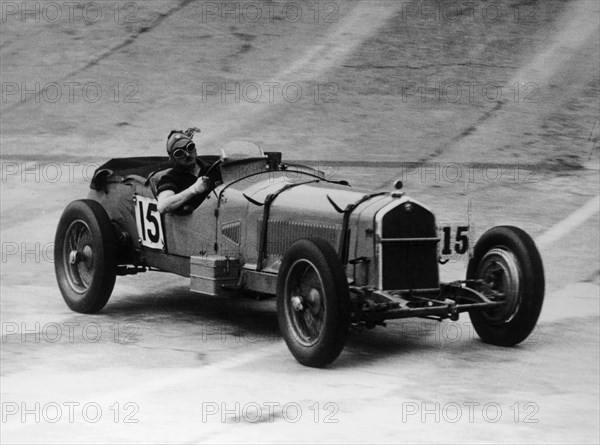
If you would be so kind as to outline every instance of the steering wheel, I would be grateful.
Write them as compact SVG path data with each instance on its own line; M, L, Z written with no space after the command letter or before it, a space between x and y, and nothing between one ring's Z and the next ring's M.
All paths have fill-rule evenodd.
M225 160L221 157L217 160L209 167L204 175L204 176L208 176L211 171Z
M209 167L204 175L205 176L209 177L210 172L216 167L221 164L224 160L221 156L219 159L218 159ZM212 191L216 198L217 196L215 190L214 190L216 186L220 185L221 181L216 182L212 182L212 179L211 182L213 184Z

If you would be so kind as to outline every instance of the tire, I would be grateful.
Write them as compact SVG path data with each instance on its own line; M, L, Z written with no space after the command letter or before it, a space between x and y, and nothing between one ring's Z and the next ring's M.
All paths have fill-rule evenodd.
M55 271L59 288L66 303L72 311L89 314L99 312L106 304L113 289L116 277L116 236L110 220L105 210L98 202L91 200L76 200L67 206L59 222L55 238L54 255Z
M468 262L467 279L482 279L491 286L493 290L501 292L506 296L506 306L487 310L471 310L469 314L475 330L483 341L490 344L502 346L513 346L525 340L535 327L542 307L545 289L544 269L539 252L534 242L528 234L519 228L511 226L497 226L484 233L475 246L473 258ZM498 298L490 295L490 299Z
M341 262L335 250L325 240L314 238L295 241L284 256L279 272L277 284L277 312L280 329L289 349L298 362L308 367L323 367L331 363L339 356L346 342L350 323L350 300L347 279Z

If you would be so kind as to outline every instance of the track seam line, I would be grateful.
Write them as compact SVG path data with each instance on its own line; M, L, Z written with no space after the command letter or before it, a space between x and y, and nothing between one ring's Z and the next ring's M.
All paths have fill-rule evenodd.
M64 81L96 65L103 60L106 59L119 51L135 42L141 35L150 31L156 27L164 20L185 7L194 0L183 0L178 5L163 13L160 13L156 18L152 20L150 24L142 27L120 43L109 49L103 52L99 55L93 58L81 67L76 69L61 77L56 81L50 83L52 84ZM18 107L27 103L27 97L24 98L26 99L6 107L3 111L4 114L10 112ZM43 88L40 93L46 92L48 88Z

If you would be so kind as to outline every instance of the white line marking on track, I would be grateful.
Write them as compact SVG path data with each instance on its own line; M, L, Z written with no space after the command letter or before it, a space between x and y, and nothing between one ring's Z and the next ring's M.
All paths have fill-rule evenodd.
M553 77L571 63L573 56L581 46L598 34L598 1L573 1L558 18L556 23L563 23L559 32L549 36L547 47L539 50L530 62L517 71L506 85L525 85L535 80L534 84L543 88ZM445 147L443 152L436 159L441 160L447 160L467 162L476 156L481 157L481 142L489 140L493 141L497 132L509 128L514 108L504 107L483 123L477 124L477 130L460 139L450 147Z
M378 1L376 2L360 2L356 4L346 17L331 30L329 34L316 44L309 48L289 66L281 70L271 77L267 77L265 84L278 84L287 82L316 81L329 70L338 66L366 40L372 36L394 16L402 6L400 2ZM281 98L273 103L266 100L258 103L253 103L245 101L239 102L237 106L212 115L212 121L205 121L204 127L208 129L204 134L203 143L208 145L218 144L230 133L232 128L238 128L256 121L275 105L285 105L290 103ZM217 124L223 122L232 122L223 128Z
M513 86L516 82L524 84L534 79L538 85L545 82L559 70L564 69L564 65L568 64L576 50L583 45L590 38L598 33L598 6L596 2L584 0L573 2L565 9L563 24L560 30L549 39L549 46L534 56L532 61L516 73L508 84Z
M598 285L590 283L580 282L579 283L569 284L552 292L545 300L538 322L538 330L540 324L557 322L567 318L573 318L596 317L600 316L600 300L598 297L600 289Z
M600 211L600 195L599 195L592 198L581 207L564 219L549 229L535 240L540 249L546 248L580 225Z

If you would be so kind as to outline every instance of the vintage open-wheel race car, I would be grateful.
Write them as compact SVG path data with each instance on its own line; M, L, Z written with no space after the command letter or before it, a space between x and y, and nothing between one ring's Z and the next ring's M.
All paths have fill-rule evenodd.
M484 342L509 347L525 340L535 327L543 302L545 281L541 257L532 239L523 230L512 226L496 226L485 232L473 248L470 244L468 225L439 232L433 212L401 191L374 192L350 186L346 181L334 181L315 168L283 163L279 152L264 152L252 143L237 143L223 149L221 155L199 156L212 166L210 176L217 185L207 199L190 214L158 213L156 191L158 179L172 166L167 157L145 157L113 159L96 169L87 198L69 203L60 219L55 240L55 269L59 287L68 306L74 311L91 314L102 310L110 296L117 276L157 269L190 278L190 290L207 295L248 294L277 297L277 314L281 332L293 356L302 364L319 368L333 362L343 349L350 327L384 326L384 320L412 317L457 320L461 312L468 312L475 330ZM440 283L439 264L449 247L453 254L470 255L465 280Z

